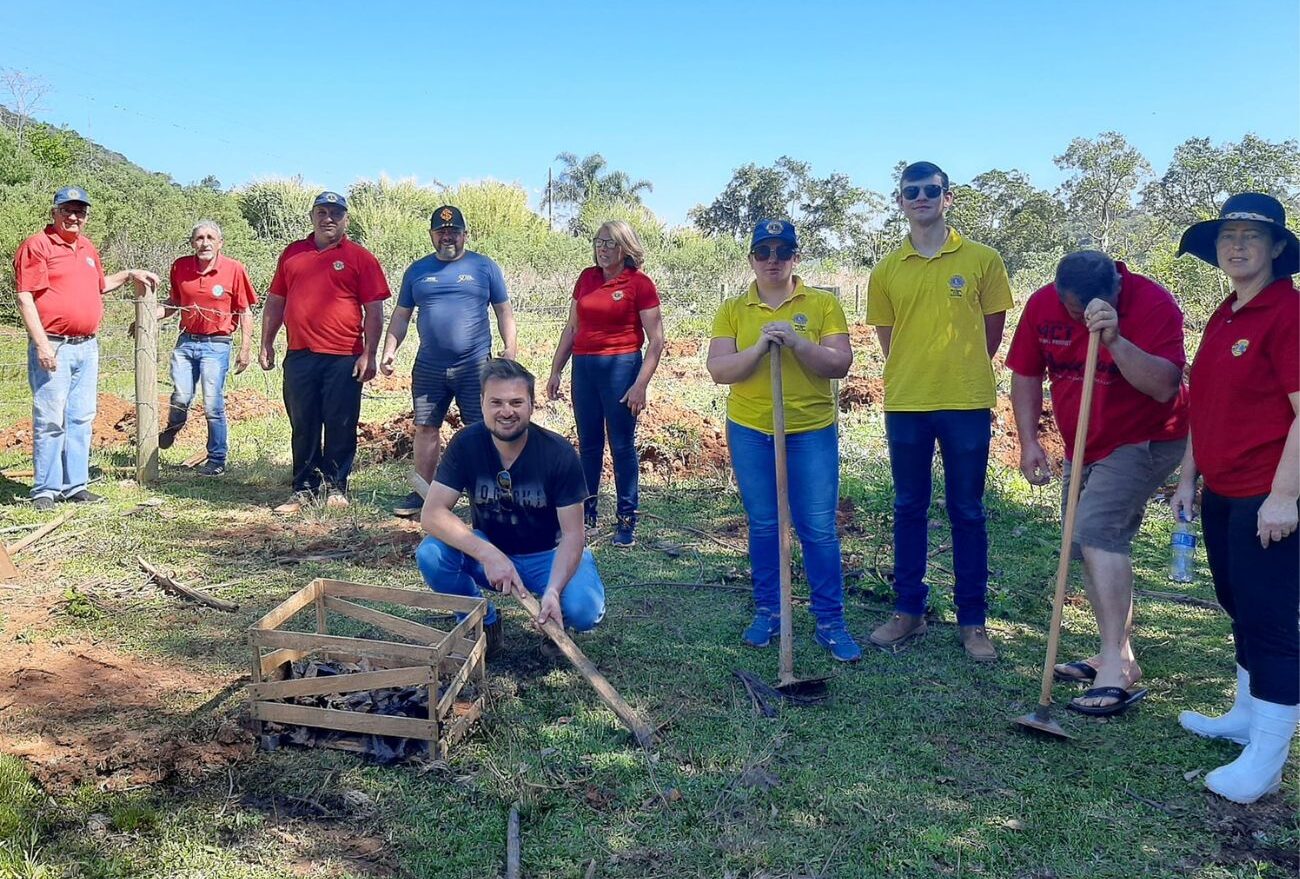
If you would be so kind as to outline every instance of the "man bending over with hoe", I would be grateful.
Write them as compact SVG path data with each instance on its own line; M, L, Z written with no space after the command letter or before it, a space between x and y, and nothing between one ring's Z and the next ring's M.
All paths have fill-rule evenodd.
M534 407L535 378L525 367L506 359L490 359L482 369L482 421L463 428L450 440L426 497L420 519L428 535L417 550L417 564L429 588L441 593L481 597L483 589L540 595L539 626L552 619L579 631L591 630L605 616L604 588L591 553L585 546L583 513L587 484L577 454L566 438L530 422ZM497 609L490 604L485 622L489 655L499 650L503 637ZM452 510L463 491L471 506L472 530Z

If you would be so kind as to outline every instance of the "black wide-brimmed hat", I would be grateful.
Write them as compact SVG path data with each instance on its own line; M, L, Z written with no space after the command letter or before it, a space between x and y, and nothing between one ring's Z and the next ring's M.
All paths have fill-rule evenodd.
M1242 220L1263 223L1272 227L1276 236L1287 243L1273 263L1275 276L1287 277L1300 273L1300 240L1285 224L1285 209L1277 199L1262 193L1242 193L1230 197L1221 209L1219 218L1194 224L1185 231L1180 241L1177 255L1189 253L1218 268L1216 244L1219 228L1225 222Z

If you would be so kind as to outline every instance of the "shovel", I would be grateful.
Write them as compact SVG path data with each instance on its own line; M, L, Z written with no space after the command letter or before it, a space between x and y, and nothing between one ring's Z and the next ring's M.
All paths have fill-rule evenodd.
M1095 331L1090 334L1085 363L1082 398L1075 435L1074 448L1064 521L1052 613L1039 702L1034 711L1014 720L1016 724L1028 730L1065 739L1072 739L1051 716L1051 693L1053 681L1053 668L1056 662L1066 584L1068 576L1073 530L1084 467L1084 453L1094 386L1100 331Z
M776 690L789 701L799 704L826 700L829 695L826 677L802 679L795 677L793 669L791 539L792 518L789 505L787 459L782 376L781 347L774 343L770 349L771 377L773 408L773 432L775 460L779 539L780 591L779 669Z

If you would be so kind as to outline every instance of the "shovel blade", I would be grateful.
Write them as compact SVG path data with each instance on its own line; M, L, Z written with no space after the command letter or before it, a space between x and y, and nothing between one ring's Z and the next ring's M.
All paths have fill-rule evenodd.
M1074 738L1070 734L1066 733L1051 716L1049 707L1040 705L1035 711L1015 719L1014 723L1021 728L1032 732L1057 738L1069 740Z
M799 704L808 704L822 702L828 699L830 694L827 682L829 678L822 677L805 679L793 678L780 680L775 688L786 700Z

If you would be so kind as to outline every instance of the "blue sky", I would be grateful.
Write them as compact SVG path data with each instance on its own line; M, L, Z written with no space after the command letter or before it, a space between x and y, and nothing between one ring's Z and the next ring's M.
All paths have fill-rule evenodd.
M558 151L601 152L612 166L655 183L645 202L668 222L683 223L690 206L713 199L741 163L767 164L784 154L809 162L820 176L839 170L864 186L887 192L891 167L900 159L937 161L959 182L991 168L1018 168L1049 188L1061 179L1051 160L1074 138L1118 129L1161 171L1176 144L1194 136L1234 141L1250 130L1272 141L1300 136L1300 4L1296 0L1092 2L972 2L622 3L479 2L440 4L374 3L87 3L14 5L5 12L0 65L41 77L51 86L39 118L72 127L148 168L188 183L214 173L227 187L259 177L295 175L334 189L379 173L452 183L487 178L518 182L537 196Z

